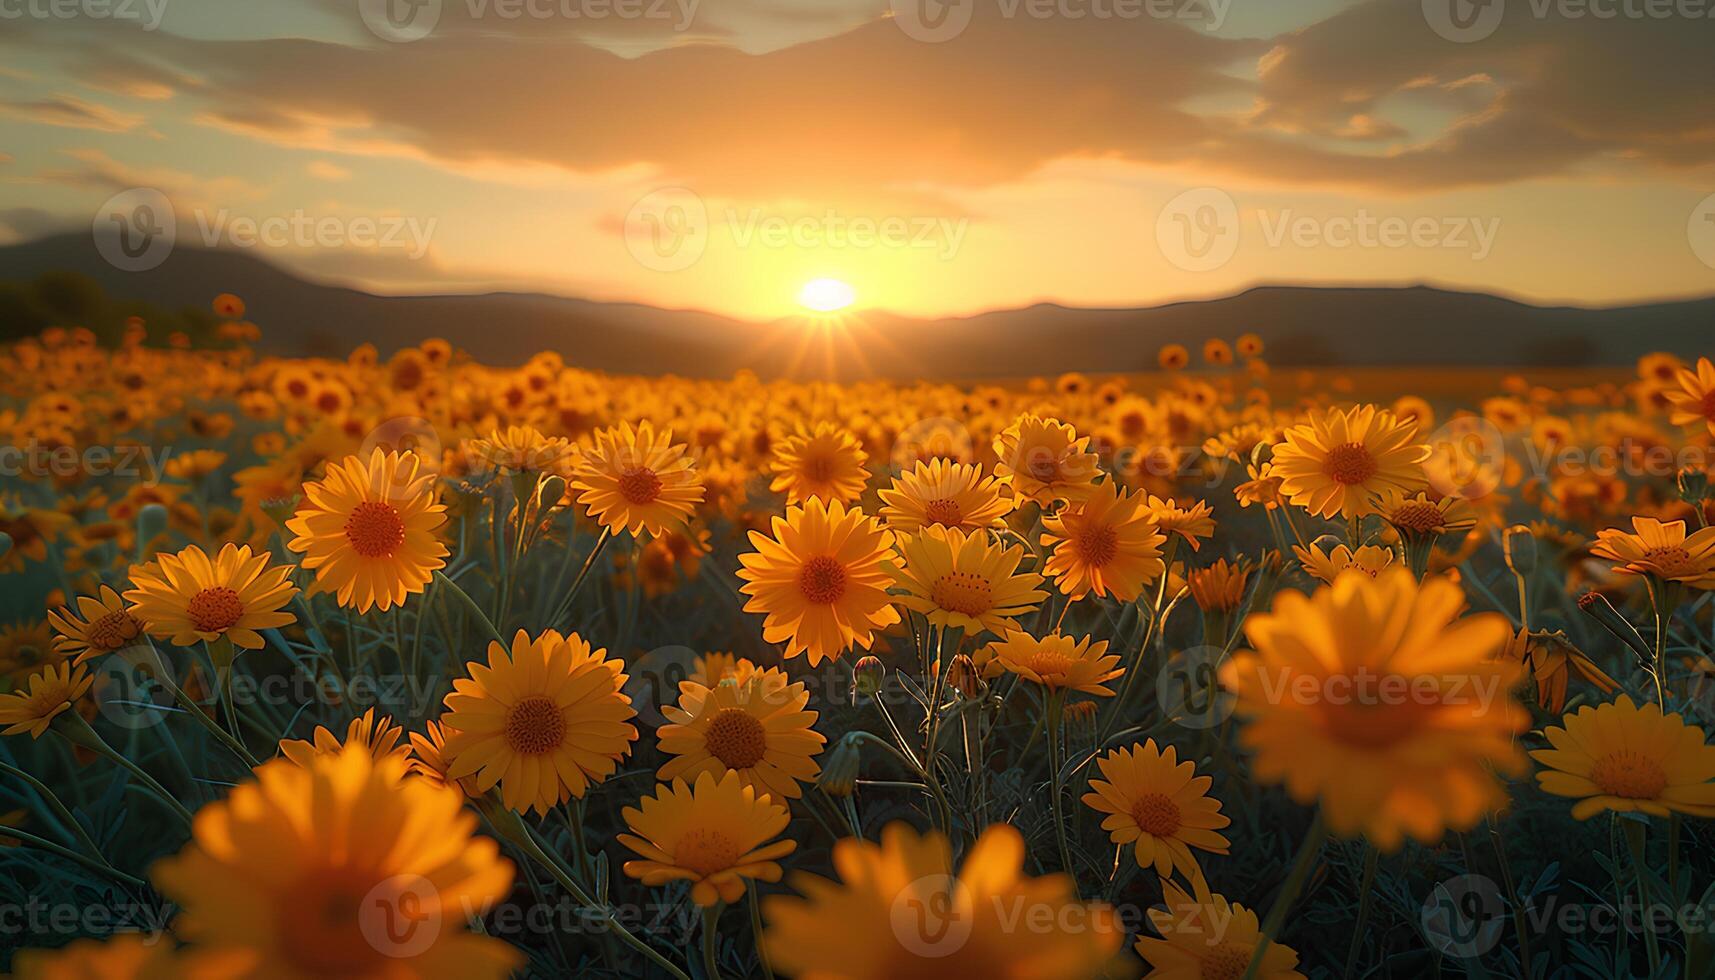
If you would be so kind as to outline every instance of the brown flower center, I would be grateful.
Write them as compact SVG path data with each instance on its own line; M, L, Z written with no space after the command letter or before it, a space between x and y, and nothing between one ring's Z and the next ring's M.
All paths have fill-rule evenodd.
M1178 831L1182 823L1181 809L1172 799L1162 793L1145 793L1132 804L1130 813L1142 831L1158 838L1171 837Z
M735 841L718 831L699 828L686 831L675 847L673 855L675 864L705 876L730 868L744 854Z
M100 651L112 651L124 646L139 634L139 626L136 620L128 613L122 610L108 613L90 624L84 639L92 649Z
M981 575L965 572L953 572L936 580L931 587L931 598L940 608L970 616L979 616L993 608L991 582Z
M1114 560L1118 553L1118 538L1117 531L1112 525L1101 524L1083 528L1074 532L1072 541L1076 555L1081 562L1090 566L1103 566Z
M831 556L817 556L804 563L800 570L798 584L805 599L811 603L824 605L834 603L844 595L846 586L846 571L844 565Z
M1439 507L1426 501L1409 501L1396 508L1388 516L1389 521L1397 528L1406 531L1425 534L1439 530L1443 526L1444 518Z
M201 590L192 597L187 607L187 614L199 632L222 632L236 625L245 613L244 604L235 590L222 586L216 586Z
M1644 562L1652 567L1665 577L1671 578L1679 576L1695 575L1699 570L1688 551L1682 547L1671 545L1648 548L1644 553Z
M366 501L357 505L350 514L344 528L345 537L354 550L367 559L391 557L404 542L406 529L399 512L392 505L377 501Z
M730 769L745 769L754 767L763 759L766 747L766 732L761 722L742 708L722 708L711 721L705 733L705 746L708 752Z
M1365 446L1360 443L1353 442L1333 447L1329 452L1324 465L1325 474L1338 482L1347 485L1363 484L1376 474L1378 467L1375 458Z
M1254 948L1251 944L1227 941L1214 947L1202 960L1199 977L1203 980L1241 980L1247 970Z
M411 894L389 894L381 875L348 868L316 868L288 887L280 897L276 912L281 934L279 948L282 956L303 972L314 975L356 975L369 973L387 961L382 951L366 935L367 916L373 917L374 926L388 925L385 935L407 945L416 931L437 928L439 923L421 918L426 912ZM390 912L394 922L384 922Z
M644 505L652 503L659 497L662 487L662 482L656 472L647 467L635 467L626 470L617 481L620 494L633 505Z
M1635 751L1623 750L1598 759L1590 772L1590 778L1605 794L1630 799L1656 799L1668 784L1668 776L1660 762Z
M937 524L948 527L956 527L962 523L962 509L956 500L948 498L940 498L928 502L925 507L925 522L931 524Z
M565 720L560 709L549 696L531 695L520 700L508 711L505 722L504 733L507 744L516 753L533 756L546 754L558 748L563 742L566 730Z

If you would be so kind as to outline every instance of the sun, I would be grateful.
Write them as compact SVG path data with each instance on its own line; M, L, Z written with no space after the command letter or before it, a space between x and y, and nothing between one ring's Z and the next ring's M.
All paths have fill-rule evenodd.
M820 313L832 313L849 307L856 299L855 289L849 284L841 280L829 278L818 278L805 283L798 295L798 302L806 309Z

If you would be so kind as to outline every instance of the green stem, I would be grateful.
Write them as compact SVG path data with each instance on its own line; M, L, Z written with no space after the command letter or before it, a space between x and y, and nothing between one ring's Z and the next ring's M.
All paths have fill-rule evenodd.
M1362 941L1371 905L1371 894L1379 863L1379 851L1366 840L1363 844L1365 856L1361 882L1359 888L1359 907L1355 926L1349 946L1342 977L1348 978L1352 975L1362 945Z
M1650 927L1651 890L1649 886L1645 840L1646 828L1642 822L1627 819L1621 821L1631 855L1637 882L1637 889L1642 911L1643 932L1646 951L1650 965L1650 976L1658 976L1661 971L1661 956L1658 939L1654 929Z
M467 609L483 626L493 640L505 647L506 641L479 605L455 582L440 571L435 571L434 581L460 600Z
M765 980L774 980L774 975L769 960L763 938L764 932L760 912L760 905L755 882L747 890L753 939L762 972Z
M1071 858L1062 801L1062 770L1061 729L1064 695L1058 692L1047 699L1043 719L1048 742L1051 773L1051 803L1057 841L1063 869L1072 880L1075 894L1081 894L1076 871Z
M724 904L718 902L703 909L703 931L702 942L703 964L707 980L719 980L718 961L718 920Z
M137 779L141 784L184 821L188 828L193 822L195 817L180 802L155 779L134 762L112 748L83 718L71 710L57 715L53 724L55 729L71 743L85 748L97 753L125 769Z
M1287 913L1308 879L1327 832L1322 813L1318 810L1301 843L1292 868L1264 921L1243 980L1255 980L1269 946L1278 935Z
M61 821L76 839L92 856L101 859L100 850L71 812L48 786L26 771L0 761L0 770L23 780L50 806Z
M690 980L689 976L652 947L638 938L617 921L611 910L595 902L560 863L549 855L529 832L517 814L486 798L477 803L496 831L547 870L568 893L585 908L599 913L609 929L625 942L678 980Z
M559 602L553 616L549 619L550 624L555 624L570 613L575 599L589 573L613 536L611 529L604 526L596 542L566 594Z
M58 844L17 828L7 827L3 832L5 836L15 839L50 852L79 864L123 884L139 889L146 889L150 886L142 880L118 870L98 859L92 858Z

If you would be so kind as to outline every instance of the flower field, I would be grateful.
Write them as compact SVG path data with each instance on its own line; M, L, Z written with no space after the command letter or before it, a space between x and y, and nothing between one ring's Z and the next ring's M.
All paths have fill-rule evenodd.
M220 296L218 347L150 346L140 322L114 347L62 328L0 350L0 575L1 966L22 977L636 976L689 978L1715 976L1715 752L1705 731L1715 713L1715 364L1652 354L1631 371L1475 376L1273 369L1254 335L1161 349L1159 372L961 385L607 377L552 352L503 368L434 339L384 356L366 345L343 361L263 357L239 297Z

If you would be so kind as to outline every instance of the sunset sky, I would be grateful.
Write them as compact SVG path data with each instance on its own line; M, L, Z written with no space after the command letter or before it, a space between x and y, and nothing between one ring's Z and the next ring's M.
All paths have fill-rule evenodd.
M1462 28L1431 0L1022 0L680 0L424 0L393 10L345 0L0 0L0 243L90 226L106 200L131 188L156 188L171 201L179 242L234 244L248 223L314 227L253 248L302 274L390 293L526 289L768 318L796 311L808 281L847 283L858 304L929 316L1048 301L1081 306L1139 305L1230 293L1255 282L1432 282L1537 300L1600 304L1715 292L1715 17L1715 4L1684 3L1664 16L1576 17L1586 5L1513 0L1500 20ZM370 244L367 229L396 229L392 242Z

